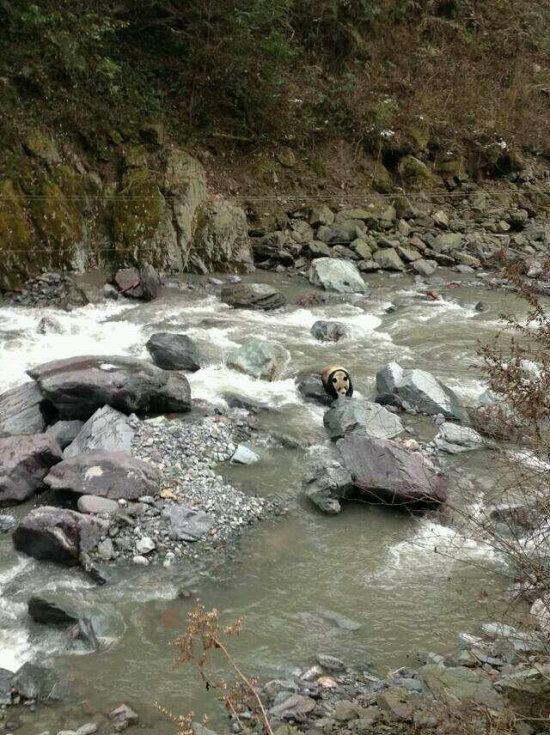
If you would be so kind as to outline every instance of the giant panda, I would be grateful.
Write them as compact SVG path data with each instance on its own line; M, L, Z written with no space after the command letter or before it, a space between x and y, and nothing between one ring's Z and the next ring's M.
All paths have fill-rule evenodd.
M321 370L321 378L323 386L328 395L335 399L341 396L351 397L353 394L353 385L348 371L343 367L336 365L330 365Z

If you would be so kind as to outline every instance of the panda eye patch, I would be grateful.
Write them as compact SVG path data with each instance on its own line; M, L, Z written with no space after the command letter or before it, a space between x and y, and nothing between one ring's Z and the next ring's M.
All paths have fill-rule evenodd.
M333 377L332 380L333 383L337 383L337 378L335 377Z

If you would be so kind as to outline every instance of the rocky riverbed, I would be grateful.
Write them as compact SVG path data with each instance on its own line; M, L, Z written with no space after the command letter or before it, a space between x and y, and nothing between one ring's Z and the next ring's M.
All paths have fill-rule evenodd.
M129 695L181 709L181 681L150 693L150 680L165 680L167 628L185 628L189 597L197 593L227 613L247 614L264 644L236 653L249 672L276 681L264 689L275 723L315 732L395 731L414 726L445 730L436 710L442 687L484 691L495 706L507 693L506 676L534 680L527 659L486 635L469 639L465 631L478 634L479 613L464 607L450 579L460 588L492 590L497 600L507 587L503 560L491 545L491 534L505 516L515 536L525 539L528 527L491 480L501 455L473 418L495 404L480 377L476 339L490 339L500 326L498 315L512 304L511 282L494 270L502 244L510 255L520 247L529 282L536 280L548 226L523 200L495 210L470 204L475 186L459 181L465 203L446 213L408 205L400 197L384 210L308 207L289 213L284 230L251 234L257 273L246 276L165 277L165 288L152 271L126 269L110 279L49 274L34 279L23 291L5 293L1 339L0 454L1 466L0 609L6 632L6 719L34 733L27 717L38 701L50 699L49 672L62 661L74 693L79 679L95 671L93 723L59 705L64 724L45 722L44 731L111 732L114 688L152 732L171 732ZM319 370L330 362L344 365L353 378L354 396L332 403L322 384ZM35 659L46 665L44 691L18 690L11 674ZM483 533L474 534L448 515L447 506L487 520ZM420 670L409 666L408 654L423 648L449 651L460 632L460 653L430 653ZM480 564L473 581L443 556ZM193 683L184 683L185 700L204 702ZM309 662L325 643L319 668L292 670ZM60 631L53 619L58 609L71 620ZM228 551L233 559L231 570L216 574ZM143 678L139 661L127 646L143 650ZM215 710L213 730L226 731ZM76 652L102 651L102 656L76 657ZM379 673L387 666L399 668L388 678Z

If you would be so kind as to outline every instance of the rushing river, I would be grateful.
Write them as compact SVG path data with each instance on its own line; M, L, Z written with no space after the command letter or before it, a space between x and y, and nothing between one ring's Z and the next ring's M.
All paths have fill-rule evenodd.
M478 601L480 594L494 600L508 583L502 562L488 545L460 536L450 524L359 504L348 504L338 517L324 517L301 499L302 452L258 447L262 459L256 466L219 468L222 474L248 492L278 499L289 511L281 518L259 524L243 537L231 560L214 568L113 568L111 584L97 588L81 573L20 557L13 551L10 534L0 535L0 666L12 669L27 660L42 659L51 663L73 681L76 703L91 702L92 711L102 711L124 699L146 715L152 733L174 732L152 708L155 701L178 711L210 712L212 725L222 728L222 712L190 670L174 668L175 651L166 645L183 628L192 600L177 596L184 589L220 610L224 622L246 617L244 633L231 645L238 661L250 675L273 678L310 663L319 650L383 673L407 662L417 650L453 651L458 631L474 632L487 613ZM373 289L367 310L347 304L302 308L293 305L273 314L232 310L201 290L167 289L156 303L104 302L67 313L46 309L0 308L0 391L24 382L26 368L51 359L84 354L122 354L146 358L145 341L156 331L185 331L206 355L209 365L189 376L193 398L224 406L223 394L232 391L266 402L276 410L260 416L261 425L324 442L323 408L303 403L292 379L301 369L317 369L336 359L352 373L358 394L371 395L376 371L390 360L427 369L455 389L465 403L472 403L484 388L476 352L479 340L489 342L500 327L499 313L523 308L510 294L470 287L466 279L458 289L443 289L444 300L429 303L408 276L370 278ZM48 591L67 599L83 598L115 606L125 619L126 631L120 642L106 651L86 656L67 649L66 634L33 625L25 612L28 595ZM253 335L283 343L293 356L284 378L272 383L257 381L230 370L223 362L228 352ZM495 494L488 452L442 459L452 476L451 489L455 504L465 484L471 491L461 499L475 510ZM350 337L336 345L318 343L309 332L316 319L335 319L346 324ZM258 273L253 279L274 282L294 305L299 294L310 289L302 279ZM44 314L54 314L64 327L64 334L36 334L37 323ZM404 422L429 439L437 430L427 418L411 417ZM7 511L19 517L29 509L25 506ZM487 308L479 313L473 306L482 299ZM41 732L31 725L21 733ZM387 314L390 302L398 308Z

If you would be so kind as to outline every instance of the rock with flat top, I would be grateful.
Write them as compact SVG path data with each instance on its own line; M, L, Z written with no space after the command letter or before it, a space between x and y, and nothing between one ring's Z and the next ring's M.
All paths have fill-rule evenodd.
M0 395L0 438L23 435L28 435L42 433L46 426L46 419L48 411L44 397L35 382L29 382L23 385L18 386Z
M61 461L62 455L60 447L53 438L44 434L39 434L32 436L20 436L0 439L0 506L4 506L22 502L41 490L45 489L45 478L55 464Z
M66 458L52 469L45 479L45 483L52 489L69 491L85 495L94 495L114 500L124 499L135 500L143 496L158 494L161 480L159 471L151 465L126 453L97 450Z
M360 274L356 266L352 262L344 260L338 260L330 258L318 258L312 262L309 272L309 280L313 285L322 287L326 290L335 291L341 293L366 293L367 287Z
M286 304L286 299L278 290L267 284L259 284L240 283L238 284L230 284L223 287L221 293L221 301L235 308L246 308L256 310L267 311L279 308Z
M87 420L99 409L108 405L124 413L156 413L189 411L191 407L191 396L189 384L184 374L177 371L164 371L148 362L130 357L100 356L84 356L58 360L40 365L27 372L36 381L43 397L56 407L62 420Z

